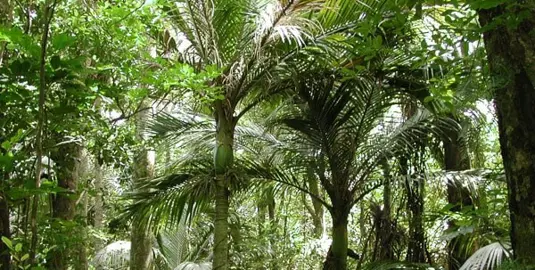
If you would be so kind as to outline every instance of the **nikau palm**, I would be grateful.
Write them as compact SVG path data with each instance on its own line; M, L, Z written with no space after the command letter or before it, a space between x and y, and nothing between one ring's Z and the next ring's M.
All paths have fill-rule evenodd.
M353 9L346 9L349 13L339 15L335 12L339 3L335 1L295 1L291 0L269 1L225 0L207 1L193 0L178 1L168 8L172 23L179 35L177 43L186 44L185 48L179 51L179 60L201 70L209 66L215 66L222 71L222 75L210 82L210 86L220 89L223 98L215 100L210 104L216 125L216 142L214 158L215 185L214 256L214 269L228 269L228 213L230 192L228 188L229 174L234 162L234 137L235 127L240 117L260 100L273 92L281 89L280 84L288 74L283 68L300 54L300 49L310 44L315 44L351 26L351 19L356 19L361 13L352 13ZM323 6L325 8L317 22L313 22L313 13ZM240 107L244 108L238 114L236 109ZM326 28L318 27L320 21Z
M289 176L288 172L303 172L309 163L293 162L295 168L282 170L267 167L259 162L248 160L248 167L254 168L254 174L288 184L308 193L317 200L322 202L332 215L332 243L324 264L324 269L347 269L348 240L347 229L350 209L369 192L382 184L382 180L371 177L379 164L386 159L407 150L411 143L433 132L440 132L440 126L448 123L433 118L423 110L408 121L395 127L394 131L387 132L381 129L380 120L384 119L386 111L398 103L401 93L392 89L384 89L375 84L373 80L365 76L343 80L338 74L327 72L305 76L298 82L295 105L279 120L293 131L297 131L297 137L290 136L290 141L297 149L287 150L295 153L294 158L303 160L303 156L312 161L316 167L316 173L323 172L318 175L321 184L330 199L330 204L314 195L305 182L294 176Z

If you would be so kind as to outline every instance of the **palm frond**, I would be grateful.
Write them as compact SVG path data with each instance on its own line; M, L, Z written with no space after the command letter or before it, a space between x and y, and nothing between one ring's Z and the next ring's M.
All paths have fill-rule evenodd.
M365 265L362 270L396 270L400 269L409 270L424 270L437 269L439 268L434 268L429 265L430 264L420 263L398 262L376 262Z
M465 263L461 266L460 270L492 270L497 268L501 264L503 260L510 257L511 251L511 247L509 243L504 243L496 242L485 246L479 249L471 256L467 259Z
M437 117L425 110L421 110L401 125L397 127L392 131L385 134L372 135L369 140L361 149L359 160L363 161L364 165L359 168L358 175L368 175L379 163L382 159L391 157L414 148L416 144L431 135L442 137L446 130L453 130L458 129L456 122L446 118Z
M157 238L159 248L165 259L167 266L171 269L175 269L180 263L184 262L188 252L188 239L187 226L183 223L182 225L173 230L167 230L161 231Z
M212 270L212 263L210 262L195 263L193 262L186 262L182 263L172 270Z

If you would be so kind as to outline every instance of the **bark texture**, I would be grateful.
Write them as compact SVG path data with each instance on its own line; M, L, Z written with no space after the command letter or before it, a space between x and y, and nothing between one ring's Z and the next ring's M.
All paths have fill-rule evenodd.
M51 154L52 159L56 162L56 174L58 186L65 191L57 193L53 198L52 203L52 217L63 223L72 222L76 214L77 186L81 170L81 162L83 147L77 142L70 143L62 144ZM73 240L71 241L62 241L54 244L58 246L51 255L48 265L49 269L68 269L70 260L73 255L71 251L76 249L77 241ZM64 136L56 134L57 143L63 141ZM68 233L66 231L62 233Z
M144 228L137 222L133 222L131 236L130 269L133 270L144 270L151 269L152 259L152 251L153 241L151 233ZM151 179L154 175L154 156L151 156L149 149L143 145L136 155L134 163L133 180L135 185L138 186L144 182ZM144 109L151 105L145 101L142 105L140 111L136 117L136 136L139 141L143 141L145 138L144 133L146 124L150 117L150 110Z
M484 36L485 45L494 84L496 109L498 117L498 121L502 156L507 180L511 225L511 239L515 258L526 264L535 264L535 250L532 246L535 242L535 87L535 4L531 1L515 1L515 4L504 4L488 9L478 10L480 22L485 31Z

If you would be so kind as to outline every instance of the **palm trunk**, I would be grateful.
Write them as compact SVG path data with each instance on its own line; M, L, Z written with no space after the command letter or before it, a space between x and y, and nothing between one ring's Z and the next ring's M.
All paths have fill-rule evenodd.
M343 210L346 209L348 204L342 204L341 206L333 205L333 209L332 216L333 220L332 231L332 243L323 266L323 270L343 270L347 269L348 238L348 232L347 228L349 211Z
M52 217L64 221L72 221L76 213L76 198L78 179L80 175L82 153L83 147L75 143L70 143L59 146L55 152L51 155L53 160L56 161L57 171L58 186L66 191L56 194L52 202ZM50 269L55 269L59 270L68 269L71 256L71 250L76 250L77 243L73 241L69 244L73 246L66 246L65 243L57 243L57 249L51 255L48 265ZM57 135L57 142L62 140L64 136ZM63 233L69 233L66 231Z
M233 163L234 159L233 145L235 124L232 114L233 110L225 105L228 101L218 101L215 103L216 125L216 149L214 157L215 172L216 174L215 183L216 187L215 202L214 239L214 249L213 270L228 270L228 230L229 202L229 191L228 187L229 179L229 170Z
M532 32L535 27L535 11L528 5L533 5L531 1L520 1L510 6L504 4L488 9L478 10L481 25L490 27L484 34L484 39L488 57L490 69L495 83L495 99L498 121L501 149L508 188L511 225L511 240L515 258L525 264L535 264L535 218L535 156L535 82L535 37ZM518 23L505 25L505 18L521 18ZM501 23L495 23L500 21L495 18L502 19Z
M132 225L130 259L130 270L145 270L150 269L152 261L152 249L153 243L151 233L142 226L138 222L134 221ZM149 149L145 148L140 149L135 157L133 177L134 185L138 186L142 185L144 181L150 180L154 174L154 159L149 154ZM136 136L139 141L143 141L145 138L143 133L145 130L145 125L148 121L150 117L148 107L150 105L146 101L141 105L141 109L136 118Z
M460 171L470 169L470 159L465 143L461 138L458 130L451 130L445 140L443 140L444 150L444 167L446 171ZM448 203L455 205L452 209L453 212L460 212L464 207L473 205L469 190L464 186L450 180L447 184L447 193ZM462 264L467 260L467 254L462 249L463 239L468 236L462 236L454 237L448 244L448 270L458 270ZM448 222L450 227L455 227L455 219ZM454 119L451 115L450 118Z

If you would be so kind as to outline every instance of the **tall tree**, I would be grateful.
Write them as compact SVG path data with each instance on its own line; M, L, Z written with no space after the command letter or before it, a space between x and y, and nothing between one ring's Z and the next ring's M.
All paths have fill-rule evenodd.
M138 113L135 118L136 134L136 138L141 144L135 155L133 167L133 173L132 177L135 188L138 188L142 186L154 176L154 156L149 153L148 146L144 143L146 139L145 133L147 132L146 126L151 117L150 113L150 102L143 100ZM134 220L132 225L131 238L130 265L130 269L135 270L143 270L150 269L152 262L152 252L153 238L151 232L147 230L147 228L142 226Z
M52 203L52 216L60 222L64 222L73 221L76 213L77 188L78 180L80 173L82 153L83 148L78 141L64 141L69 139L65 137L61 134L57 134L57 144L61 145L51 153L51 158L56 162L58 186L64 190L57 193L54 197ZM72 246L67 243L56 243L58 249L50 255L52 255L48 263L48 267L59 270L68 269L69 264L69 260L76 243L71 242Z
M327 3L323 14L324 29L314 27L312 12L317 11L322 1L267 1L227 0L211 1L183 0L176 4L166 7L170 15L170 19L189 44L187 48L179 52L180 60L189 64L200 71L214 66L223 73L208 84L218 90L214 94L203 90L201 94L208 95L216 126L216 144L214 154L215 182L214 255L214 269L228 270L228 224L231 169L234 163L234 139L236 124L244 114L272 93L281 90L279 82L288 78L287 64L301 53L300 48L321 43L332 35L346 30L355 21L339 20L343 17L358 20L359 12L350 12L360 5L349 5L349 1ZM350 7L341 15L333 11L341 7Z
M289 176L283 177L284 173L266 176L298 188L322 203L329 211L333 221L331 229L332 243L322 269L347 269L348 244L348 221L351 208L369 192L382 183L379 179L373 179L372 174L384 159L400 153L404 149L420 138L420 131L435 132L427 114L421 112L391 132L372 132L377 126L387 110L397 102L400 93L379 87L367 76L339 81L336 74L320 73L301 75L297 87L297 95L295 107L280 120L291 129L298 132L299 136L290 141L297 146L297 151L304 149L316 149L319 155L311 157L319 167L324 167L325 174L319 175L321 186L326 191L331 203L328 203L321 198L314 195L308 183L302 183ZM299 157L303 158L303 152L298 152Z
M535 3L531 1L493 1L487 5L482 1L472 1L472 7L478 11L480 22L484 32L484 40L492 76L496 109L497 113L502 157L507 180L511 225L511 239L515 258L526 264L535 264L535 250L533 246L535 240L535 112Z
M9 239L11 238L10 220L10 211L7 197L5 192L8 188L9 172L5 169L0 171L0 222L0 237L5 237ZM0 26L7 26L11 24L13 8L9 0L0 0ZM11 269L11 259L10 252L6 245L2 242L0 245L0 266L2 270L7 270ZM7 42L0 42L0 69L7 56L6 49ZM5 141L4 135L6 134L0 133L0 141ZM2 155L6 155L6 149L2 148L0 154ZM4 117L1 114L0 117Z

